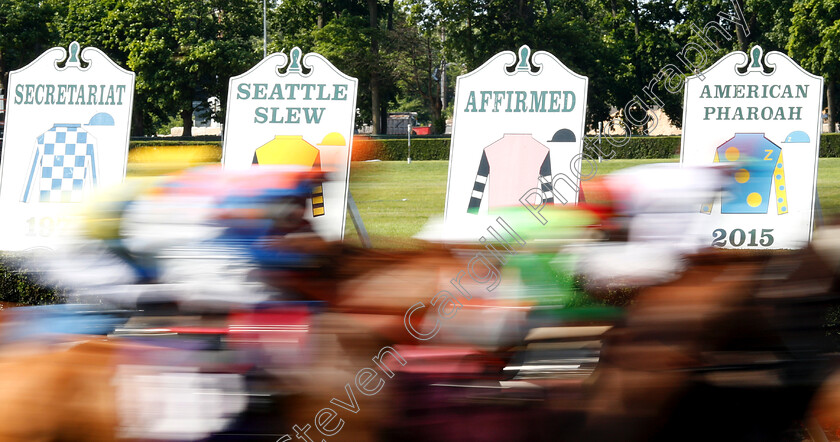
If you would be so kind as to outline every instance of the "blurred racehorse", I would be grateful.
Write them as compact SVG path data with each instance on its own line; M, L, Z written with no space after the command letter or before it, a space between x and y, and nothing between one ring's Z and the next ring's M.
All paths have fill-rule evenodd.
M283 410L276 422L284 424L272 440L292 431L291 426L311 424L316 414L334 398L348 402L345 385L352 384L358 370L374 365L371 360L383 347L413 340L405 330L403 319L406 310L420 300L427 302L437 292L440 278L456 275L465 263L442 248L402 252L380 252L320 242L324 265L307 272L264 271L260 276L273 285L301 299L326 301L326 309L312 318L308 332L311 351L304 366L273 371L274 389L284 393ZM121 414L114 381L119 365L126 362L125 356L147 348L119 339L107 339L102 336L74 336L66 335L47 343L27 342L0 347L0 440L114 440L119 433ZM388 416L388 388L373 397L355 396L360 405L357 413L347 416L338 440L366 441L378 439L378 424ZM422 320L423 314L419 312L416 319Z
M691 257L689 269L676 281L642 291L628 309L625 323L612 329L605 341L600 363L593 380L586 424L576 438L580 440L667 441L747 440L764 441L793 439L800 422L810 422L809 408L815 394L826 378L832 366L830 353L834 350L823 329L827 311L840 301L835 263L809 247L799 251L780 251L773 253L714 251Z
M836 263L811 248L772 254L725 251L713 251L690 257L689 269L676 281L641 291L629 308L625 321L613 329L605 339L601 362L585 391L587 399L579 405L587 418L554 434L558 440L784 440L798 421L806 419L814 397L832 369L831 345L821 328L827 308L837 302ZM371 360L384 346L417 342L405 331L404 316L409 306L427 301L464 267L464 260L443 248L398 252L371 251L323 243L323 262L309 272L262 272L263 279L287 293L328 303L324 311L312 318L309 333L312 353L303 366L273 371L274 387L286 395L274 440L298 426L312 425L318 412L336 402L357 401L358 413L340 412L345 426L331 439L354 441L381 440L381 426L394 416L389 378L384 377L386 387L376 395L348 397L347 385L354 390L354 378L361 368L375 367ZM115 440L120 418L113 381L120 355L130 351L129 343L92 337L81 337L39 348L6 347L0 359L0 440ZM817 402L817 416L840 416L834 388L827 383Z

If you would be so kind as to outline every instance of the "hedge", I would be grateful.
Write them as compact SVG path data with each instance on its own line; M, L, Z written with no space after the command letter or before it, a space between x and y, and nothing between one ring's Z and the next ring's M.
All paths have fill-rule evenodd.
M352 161L360 161L376 159L383 160L406 160L408 156L408 138L374 139L363 137L355 137L353 143ZM411 138L411 160L445 160L449 158L450 138Z
M209 137L185 138L147 138L130 140L130 162L159 162L174 161L204 163L221 161L222 143L219 137ZM621 159L646 159L669 158L679 154L680 144L680 136L643 137L637 135L621 146L617 146L621 140L603 138L599 147L592 137L588 137L587 146L596 146L604 154L604 158ZM408 143L406 137L396 138L356 136L354 142L352 161L362 161L374 159L404 161L408 155ZM448 160L450 141L449 136L412 137L411 155L414 160ZM840 133L821 134L820 157L829 158L840 158ZM585 152L594 158L599 154L593 147L586 147ZM615 155L608 155L614 151Z
M617 137L613 138L602 138L599 146L594 138L590 137L587 138L588 142L584 144L584 153L594 158L598 157L598 150L603 154L603 158L612 159L658 159L669 158L679 154L680 146L680 137L676 136L658 137L647 137L638 136L625 140Z
M129 162L175 161L178 157L187 162L211 162L220 160L222 145L220 140L143 139L131 141ZM611 158L669 158L679 152L680 137L633 137L623 146L614 146L605 139L601 140L600 150L606 155L613 151L617 153ZM389 160L404 161L408 156L408 141L406 137L395 138L356 136L353 143L352 161L361 161L377 159L385 161ZM448 160L450 147L450 137L432 136L411 138L411 159L416 160ZM586 151L593 157L597 157L597 151L590 149ZM595 144L594 138L589 138L591 144Z
M221 146L222 144L222 140L220 136L197 136L195 137L132 137L130 140L130 148L147 145L162 146L180 145L201 144L211 144Z
M587 138L584 151L593 158L597 157L598 153L595 147L602 152L604 158L621 159L654 159L669 158L679 155L680 151L681 136L667 136L651 137L635 136L620 146L621 140L617 138L612 139L602 138L599 146L592 137ZM380 139L358 138L354 140L353 161L360 161L374 159L403 161L407 159L407 138L391 139ZM449 138L411 138L411 158L417 160L448 160L449 150ZM840 133L821 134L820 151L820 158L840 158ZM609 155L614 151L615 155Z
M623 146L614 146L608 143L608 139L602 139L599 149L603 152L605 157L615 150L611 158L637 159L635 158L669 158L679 153L680 137L633 137ZM375 159L384 160L406 160L408 153L408 142L406 138L376 139L358 137L354 140L353 153L353 161L361 161ZM413 160L447 160L449 156L450 140L446 138L411 138L411 156ZM586 152L594 158L599 154L592 148L585 148ZM588 138L587 145L598 146L594 138Z
M27 263L21 256L10 254L8 255L0 255L0 302L6 302L19 304L32 305L54 304L62 301L63 296L61 292L54 289L37 284L27 273Z
M670 158L680 153L680 136L666 136L652 137L634 136L622 146L619 138L602 138L599 147L592 137L587 138L585 153L594 158L598 155L596 147L604 154L603 158L624 159L647 159ZM170 159L178 158L182 155L185 162L217 162L221 159L222 141L217 137L203 137L199 139L192 138L188 139L172 138L168 139L152 138L139 140L133 139L130 144L131 151L143 151L145 156L153 152ZM404 161L408 155L408 142L406 137L399 138L356 136L354 140L352 161L362 161L374 159ZM449 136L411 137L411 157L415 160L448 160L450 143ZM820 157L831 158L840 157L840 133L821 134ZM130 163L135 159L130 157ZM615 155L608 155L614 151Z
M193 164L218 162L221 160L222 148L220 143L195 142L180 144L142 144L134 146L129 150L128 159L128 163L132 164L143 163L186 163Z
M679 154L680 144L681 137L677 136L671 136L667 137L634 137L625 146L619 147L612 146L607 140L603 140L599 149L607 155L612 149L617 153L613 158L619 159L666 158ZM826 134L821 134L819 158L836 158L840 157L840 133L828 133Z
M833 158L840 157L840 133L830 133L826 134L822 134L821 138L820 147L820 157Z

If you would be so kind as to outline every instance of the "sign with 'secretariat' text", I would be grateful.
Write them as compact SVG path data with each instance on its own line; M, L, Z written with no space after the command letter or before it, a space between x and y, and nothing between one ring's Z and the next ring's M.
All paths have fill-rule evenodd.
M357 80L342 73L325 58L317 53L303 54L297 46L287 55L280 53L271 54L247 72L230 79L222 162L226 168L245 169L255 165L284 165L325 171L328 179L313 190L307 204L307 216L316 232L326 239L337 240L343 237L346 214L352 139L356 108Z
M60 47L49 49L28 65L9 74L4 140L0 170L0 250L22 250L37 247L52 248L62 229L70 225L69 210L90 197L96 189L120 183L125 178L135 77L134 73L121 68L99 49L89 47L81 50L78 43L72 42L67 50Z
M531 211L539 218L538 210L547 205L559 205L578 202L580 163L583 143L588 79L570 70L549 52L539 51L532 54L529 46L522 46L517 53L508 51L497 54L477 69L457 78L445 214L445 223L448 228L473 224L477 216L488 215L505 208L516 207Z
M813 226L820 130L820 111L823 93L823 79L807 72L786 55L779 52L770 52L764 58L762 48L755 46L748 55L742 52L733 52L723 57L707 70L686 79L685 88L681 162L687 165L710 165L716 163L727 169L727 178L719 195L698 207L698 217L707 217L709 244L716 247L762 249L787 249L804 247L810 240Z

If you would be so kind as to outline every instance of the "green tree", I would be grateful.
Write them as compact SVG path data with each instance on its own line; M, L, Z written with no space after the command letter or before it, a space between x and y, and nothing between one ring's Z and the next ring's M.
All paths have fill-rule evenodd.
M305 52L318 52L326 57L343 72L359 79L359 87L357 105L361 115L356 124L371 122L375 133L383 133L388 104L395 95L394 67L387 54L390 42L386 36L393 23L393 0L383 4L375 0L341 0L329 2L314 0L290 0L279 3L270 14L272 43L271 49L288 51L297 45Z
M122 0L119 14L126 33L124 49L128 54L127 65L137 73L137 95L143 105L145 121L157 124L166 120L170 114L178 114L182 119L185 137L191 135L192 115L197 106L207 106L208 97L216 96L224 101L229 77L243 72L259 60L259 37L261 33L259 4L255 1L217 0L192 1L182 0Z
M628 96L619 89L616 94L624 97L618 102L624 105L635 96L649 102L644 91L666 66L672 65L684 72L688 70L677 56L689 39L688 33L682 31L686 24L686 17L690 16L680 3L676 4L661 0L642 2L638 0L626 1L626 14L632 26L632 34L624 34L627 52L632 54L632 80L629 84L632 95ZM681 126L683 93L681 88L677 91L669 91L660 83L657 87L657 96L661 100L658 104L675 126Z
M438 25L440 18L438 11L429 7L426 2L415 0L404 2L402 8L396 12L393 22L393 30L388 33L390 58L394 66L398 89L396 98L404 103L416 103L416 106L404 106L403 111L418 111L420 115L428 117L432 121L431 133L443 133L445 129L445 119L443 118L440 82L446 78L441 69L446 69L442 46L441 30Z
M54 15L49 25L55 36L59 45L66 47L73 41L77 41L83 47L95 47L100 49L121 66L126 67L128 55L124 48L124 43L126 36L124 29L125 24L119 22L118 6L120 0L53 0L54 10Z
M793 15L789 38L787 46L790 56L800 63L802 67L811 72L825 77L827 83L826 88L826 96L829 118L829 125L833 132L837 114L835 94L836 83L840 77L840 3L833 0L804 0L796 2L793 6Z
M608 9L603 2L587 0L551 0L551 15L541 20L541 34L544 40L544 48L552 53L573 70L589 77L588 114L587 121L594 129L598 123L610 119L612 106L620 108L638 89L638 83L648 69L644 69L645 58L639 58L641 43L637 41L630 1L611 2Z
M76 41L83 47L95 47L103 51L116 63L122 67L128 69L128 54L125 43L127 39L126 30L128 23L123 23L119 8L119 0L53 0L53 15L49 25L59 46L68 47L71 42ZM143 135L144 109L145 100L137 93L133 102L132 121L132 133L136 135Z
M620 35L617 40L624 41L628 52L634 54L632 58L633 70L631 90L643 98L642 89L664 69L673 69L669 65L681 72L679 80L694 74L694 69L707 69L720 57L734 50L747 51L753 44L760 44L767 50L781 50L786 42L786 29L790 22L789 6L794 0L723 0L683 0L676 2L665 0L610 0L616 10L622 11L632 25L633 33ZM680 127L682 114L682 89L667 91L663 84L658 84L662 107L673 123ZM692 48L702 48L697 51Z
M311 52L315 44L314 31L324 27L324 22L319 23L319 3L315 0L285 0L276 5L272 1L272 6L268 11L268 53L285 51L286 53L295 46L300 47L304 53Z
M208 106L207 99L213 96L225 101L228 79L243 72L259 60L261 29L261 3L257 1L217 0L53 0L57 6L55 18L51 26L60 37L62 44L75 40L86 46L96 46L108 53L115 61L136 73L136 83L133 134L138 135L153 132L173 115L180 115L186 136L191 134L193 110ZM214 116L221 121L224 115Z
M629 87L634 67L634 51L628 41L632 34L632 23L628 15L628 2L619 0L612 1L609 10L602 0L435 0L433 4L440 10L446 35L445 50L463 59L469 69L475 69L496 53L506 50L515 50L525 43L535 50L544 50L553 54L572 70L589 77L588 122L593 125L608 118L611 106L617 105Z
M792 24L794 0L746 0L744 7L750 32L749 38L752 43L761 45L765 52L774 51L787 52L787 45L790 35L790 28Z
M7 89L9 72L20 68L28 64L44 51L54 45L55 38L49 24L54 15L55 7L54 3L42 1L36 2L26 0L0 0L0 73L3 91Z

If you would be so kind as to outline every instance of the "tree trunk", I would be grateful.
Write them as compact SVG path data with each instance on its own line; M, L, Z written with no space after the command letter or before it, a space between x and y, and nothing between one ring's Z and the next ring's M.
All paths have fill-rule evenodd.
M182 136L187 137L192 136L192 106L188 106L188 107L182 110L180 114L182 120L183 132Z
M634 41L638 41L640 32L639 27L639 11L638 0L633 0L633 12L634 34Z
M5 60L3 56L2 51L0 51L0 82L2 82L2 88L6 96L8 96L8 72L5 64Z
M642 71L642 64L640 60L640 45L639 41L640 29L639 25L640 17L638 2L638 0L633 0L633 14L634 35L633 39L634 45L634 49L632 57L636 80L638 89L641 89L644 85L644 78L646 78Z
M142 110L138 103L142 101L138 99L135 103L132 113L131 124L131 136L145 136L144 130L145 130Z
M835 133L835 123L836 119L835 104L834 94L835 82L834 80L829 80L826 90L826 96L828 111L828 120L829 128L828 132Z
M744 32L743 27L736 24L736 34L739 47L740 51L745 53L749 53L749 42L748 38Z
M367 0L369 15L369 25L371 29L371 53L370 64L371 68L370 75L371 104L372 118L373 134L383 134L381 114L382 110L380 92L380 80L378 68L378 58L379 48L377 30L378 32L378 4L377 0Z
M430 108L431 118L432 122L430 132L434 134L441 134L445 132L446 126L445 120L442 117L442 112L441 108L442 104L440 100L432 100L433 105Z
M387 30L391 31L392 29L393 31L393 26L394 4L394 0L389 0L388 11L387 26Z
M371 102L372 120L372 124L373 134L377 135L386 132L382 130L382 123L381 112L382 114L379 81L379 75L376 71L372 71L370 77Z
M318 2L318 8L317 25L318 29L322 29L326 23L326 16L325 18L326 10L326 2L323 0Z
M437 90L437 98L433 92L432 94L431 107L428 109L432 116L432 124L431 133L436 134L441 134L446 132L446 119L443 118L443 112L446 107L446 60L445 58L440 61L440 87L433 90ZM433 91L432 84L429 87L429 92ZM443 32L441 32L441 40L443 40Z

